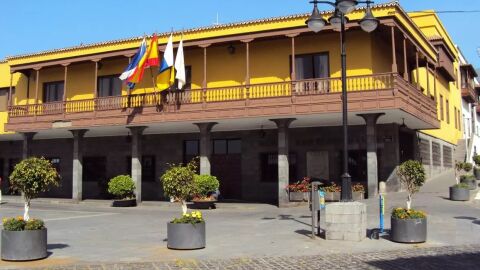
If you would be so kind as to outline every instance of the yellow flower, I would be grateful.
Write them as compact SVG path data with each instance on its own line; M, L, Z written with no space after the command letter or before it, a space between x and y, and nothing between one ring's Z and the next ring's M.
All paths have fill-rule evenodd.
M17 216L17 220L22 221L23 219L23 217L21 216Z

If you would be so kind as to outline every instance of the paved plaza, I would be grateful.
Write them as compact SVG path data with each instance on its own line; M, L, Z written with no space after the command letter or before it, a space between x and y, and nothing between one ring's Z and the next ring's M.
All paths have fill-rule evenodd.
M109 207L107 202L88 201L77 204L61 200L37 201L33 203L32 216L45 219L49 232L49 257L41 261L18 263L0 261L0 269L38 268L45 269L322 269L412 269L418 263L428 269L438 269L447 262L453 268L474 269L474 259L480 243L480 205L474 202L453 202L448 200L448 186L453 182L453 175L448 174L428 183L415 198L413 206L428 212L428 240L426 244L410 245L394 243L387 239L373 240L367 239L361 242L327 241L319 237L313 240L310 236L310 214L306 206L279 209L274 206L262 204L219 204L216 210L204 211L207 224L207 248L194 251L177 251L166 249L166 224L171 218L180 214L180 206L162 202L147 202L136 208L122 209ZM13 198L9 198L7 203L0 206L1 216L16 216L22 213L23 207ZM368 211L368 229L378 227L378 206L376 200L365 200ZM405 193L396 193L387 195L387 214L392 208L404 205ZM388 215L385 227L390 226Z

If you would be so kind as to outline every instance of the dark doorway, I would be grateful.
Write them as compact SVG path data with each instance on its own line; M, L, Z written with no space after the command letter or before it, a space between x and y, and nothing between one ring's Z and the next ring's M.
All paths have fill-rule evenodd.
M2 159L0 159L0 174L1 182L0 189L2 193L2 194L6 194L7 181L7 177L8 177L4 171L4 160Z
M20 161L21 160L17 158L13 158L8 160L8 171L5 179L3 179L5 183L3 184L2 184L5 188L5 194L14 195L20 195L20 193L19 192L15 192L10 189L9 177L13 171L15 167Z
M102 156L96 156L92 157L83 157L83 172L82 176L83 180L83 197L86 199L95 199L108 198L107 188L106 163L106 157Z
M237 139L227 139L229 140L222 139L222 140L213 140L213 153L211 163L211 174L217 177L220 182L220 188L221 198L226 199L238 200L242 198L241 181L242 178L241 173L241 140Z
M399 131L399 141L400 159L400 163L402 163L408 160L415 159L414 156L414 135L411 133L403 131Z
M349 157L348 161L349 167L349 173L351 177L351 181L355 183L358 182L366 184L368 180L367 171L367 155L366 150L349 150L348 153ZM339 155L339 159L336 161L339 166L340 170L340 174L337 175L340 182L340 177L343 173L343 151L341 151Z

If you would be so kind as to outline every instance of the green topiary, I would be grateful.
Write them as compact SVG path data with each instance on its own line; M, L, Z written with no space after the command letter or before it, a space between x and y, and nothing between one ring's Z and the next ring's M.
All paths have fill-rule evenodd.
M478 166L480 166L480 155L474 155L473 158L474 163Z
M218 190L220 185L218 180L215 176L207 175L195 175L194 178L195 192L195 196L199 197L200 199L204 199L209 197L212 193Z
M131 177L128 175L120 175L111 179L108 184L108 192L116 198L121 200L128 199L134 199L135 197L135 184Z
M472 163L466 162L464 162L462 167L465 172L469 172L471 171L473 167Z
M398 175L402 184L406 189L408 193L407 204L407 210L411 209L412 198L415 193L419 191L419 189L424 183L426 179L425 171L423 165L418 161L412 160L408 160L400 165L397 171L397 175Z
M51 162L43 158L32 157L32 158L25 159L17 164L9 178L11 187L13 191L22 192L25 202L24 220L29 221L29 211L31 199L37 198L40 193L46 192L53 186L59 186L59 175Z
M476 179L474 175L468 174L466 175L464 175L460 176L460 180L461 182L470 181L476 181Z
M469 185L465 183L458 183L460 184L456 184L453 186L451 187L462 189L469 189Z
M163 186L163 190L165 195L171 198L173 198L181 202L182 206L182 210L185 215L187 211L186 201L195 195L195 191L194 178L197 166L196 167L196 163L193 159L191 162L184 166L183 164L171 164L170 167L160 178Z

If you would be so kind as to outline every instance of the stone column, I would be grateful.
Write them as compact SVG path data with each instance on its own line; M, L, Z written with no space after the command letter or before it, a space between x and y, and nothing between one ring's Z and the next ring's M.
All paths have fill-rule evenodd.
M140 126L135 127L128 127L130 130L132 135L131 148L132 152L131 153L131 175L136 187L135 194L137 203L140 203L142 199L142 170L141 159L142 155L141 142L143 132L146 127Z
M368 192L368 197L370 198L377 197L378 193L378 169L377 150L377 146L376 125L378 118L385 114L383 113L374 113L370 114L357 114L365 120L366 124L366 138L367 158Z
M288 160L289 153L289 149L288 130L291 123L297 119L293 118L286 118L282 119L269 119L277 124L278 132L278 206L283 207L287 205L289 201L288 195L285 188L289 183L289 158Z
M83 129L81 130L70 130L73 136L73 155L72 178L72 199L80 202L83 198L83 142L84 134L88 131Z
M22 157L22 159L25 159L31 156L31 146L33 138L36 133L37 132L27 132L25 133L21 133L23 137Z
M200 158L200 175L211 175L211 166L210 161L212 149L211 144L211 129L218 123L214 122L207 122L203 123L193 123L198 127L200 131Z

